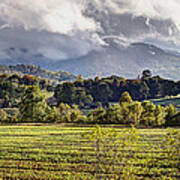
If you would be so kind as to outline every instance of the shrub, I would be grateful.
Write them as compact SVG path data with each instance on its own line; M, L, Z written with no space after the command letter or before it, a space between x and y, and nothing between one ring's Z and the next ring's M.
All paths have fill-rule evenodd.
M67 122L65 123L69 122L74 123L82 122L86 122L87 120L86 116L84 116L82 112L79 110L77 106L72 106L72 107L67 104L61 103L58 108L57 110L58 114L58 116L56 122Z
M2 109L0 109L0 122L2 123L7 121L7 113Z

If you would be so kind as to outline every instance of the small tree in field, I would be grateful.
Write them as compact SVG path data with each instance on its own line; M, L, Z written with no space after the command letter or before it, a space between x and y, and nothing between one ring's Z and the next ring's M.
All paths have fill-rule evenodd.
M46 121L46 117L50 111L50 107L48 106L46 102L45 97L41 92L39 87L37 86L29 86L25 91L25 92L21 100L20 105L19 111L20 113L20 121L23 122L41 122Z
M135 165L134 165L137 160L137 145L139 138L139 133L137 129L132 125L130 129L124 129L120 132L119 132L113 128L101 128L100 126L96 126L90 134L83 135L92 142L93 142L94 152L95 150L95 156L96 162L93 168L93 169L95 173L95 179L101 179L100 174L103 173L106 175L105 179L121 179L126 180L132 179L132 180L136 179L137 169Z

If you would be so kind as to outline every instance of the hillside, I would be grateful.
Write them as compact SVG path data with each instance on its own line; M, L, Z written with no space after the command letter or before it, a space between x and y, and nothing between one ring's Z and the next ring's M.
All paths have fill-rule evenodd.
M25 75L26 74L36 76L42 78L58 81L58 82L63 81L74 81L76 78L76 76L71 74L68 72L61 71L57 72L53 72L39 67L40 66L32 65L19 64L17 65L12 65L8 66L2 65L0 67L0 73L5 73L12 74L16 73L21 75Z
M152 102L156 104L157 105L167 106L171 104L175 106L178 111L180 111L180 97L178 96L174 96L172 97L168 97L157 99L152 100Z
M163 76L163 77L177 80L180 75L180 55L177 53L171 51L165 50L150 44L140 43L133 43L128 46L124 46L120 40L114 38L110 39L106 39L106 45L102 46L100 49L91 51L87 54L83 56L71 58L72 59L60 60L48 59L42 54L31 54L29 49L23 49L13 48L7 49L3 52L7 55L8 59L7 59L0 55L0 64L9 65L14 65L21 63L32 64L45 68L52 71L58 71L62 70L67 71L73 74L79 75L80 74L84 77L107 76L109 76L113 74L127 78L136 78L137 76L142 70L147 68L152 70L153 74ZM53 74L46 71L45 74L56 79L60 79L64 80L65 73L60 72ZM15 70L17 69L24 72L24 67L20 67L19 66L15 66ZM44 74L44 70L39 69L37 70L40 71L40 75ZM39 73L35 73L34 75L39 75ZM72 75L70 79L74 78ZM25 73L27 68L30 69L25 67ZM67 79L70 77L67 75ZM37 69L38 67L34 68Z
M60 68L75 74L81 74L86 77L91 76L99 75L100 76L106 76L114 74L128 78L133 78L137 76L143 69L147 68L152 69L153 73L168 78L177 80L180 74L179 68L180 66L180 56L175 55L172 53L167 52L155 46L147 44L141 43L134 43L127 47L123 47L115 41L109 41L109 46L105 47L100 51L94 51L83 57L69 61L60 61L52 68Z

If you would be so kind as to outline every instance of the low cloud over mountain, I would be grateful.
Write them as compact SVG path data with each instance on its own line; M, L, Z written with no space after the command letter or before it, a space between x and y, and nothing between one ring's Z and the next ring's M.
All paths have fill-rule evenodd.
M136 71L148 67L148 65L140 62L140 66L136 66L137 61L142 61L142 57L137 56L135 62L133 62L133 56L121 51L123 48L132 49L132 43L139 42L143 42L150 43L163 48L178 50L180 47L180 0L160 0L156 1L142 0L69 0L64 1L60 0L40 0L36 1L32 0L2 0L0 3L0 62L3 63L33 63L45 66L50 65L49 68L55 67L68 69L65 65L60 66L60 64L66 64L66 60L70 64L75 61L89 61L89 62L98 60L96 67L101 62L106 64L108 57L113 57L114 61L120 61L122 64L127 62L133 64ZM152 58L159 62L163 61L151 53ZM146 55L143 59L146 59L147 63L151 64ZM120 69L120 75L125 70ZM28 52L21 52L24 48ZM100 74L100 70L97 69L97 74ZM115 66L118 64L112 61ZM59 66L55 66L54 64L59 64ZM143 50L140 54L144 54ZM169 60L175 59L171 57ZM96 57L96 60L91 59Z

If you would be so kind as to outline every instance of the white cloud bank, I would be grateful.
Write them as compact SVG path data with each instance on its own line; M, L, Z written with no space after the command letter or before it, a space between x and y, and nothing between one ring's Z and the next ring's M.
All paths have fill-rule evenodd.
M97 29L97 24L91 19L83 16L82 12L83 8L82 0L22 0L24 1L18 0L1 0L0 5L0 15L1 19L11 26L13 27L22 26L27 30L35 29L40 31L45 30L52 32L64 34L70 33L72 31L77 30L86 31L84 30L93 31Z
M103 43L104 37L112 37L117 36L121 39L132 42L133 41L149 39L156 41L157 38L165 42L170 41L180 46L180 0L0 0L0 32L0 46L3 46L3 43L8 46L8 44L20 46L36 46L37 51L45 54L49 58L51 57L55 59L66 59L84 55L94 49L99 49Z
M126 38L131 38L131 37L142 40L146 38L159 38L166 41L167 40L174 41L174 43L180 44L180 0L94 0L94 1L98 10L105 12L109 14L114 14L119 15L120 19L119 23L120 27L125 26L127 30L133 28L132 24L134 23L134 28L132 34L125 35ZM131 15L131 21L127 22L121 21L121 17L125 14ZM146 27L139 24L140 20ZM141 33L137 34L136 29ZM125 33L120 31L121 35ZM138 26L135 26L135 22L136 24ZM113 22L116 23L118 22ZM148 32L147 30L148 27Z

